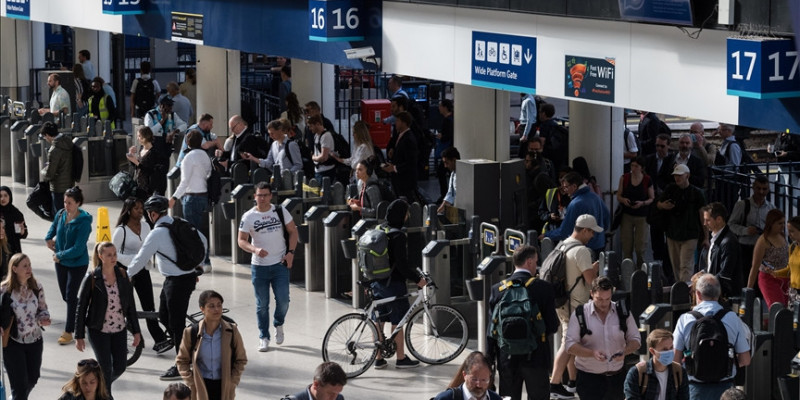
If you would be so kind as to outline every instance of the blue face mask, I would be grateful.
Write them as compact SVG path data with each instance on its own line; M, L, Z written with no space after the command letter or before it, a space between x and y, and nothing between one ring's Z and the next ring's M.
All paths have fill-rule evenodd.
M669 365L673 362L675 353L674 354L674 350L668 350L664 351L658 352L658 361L663 365Z

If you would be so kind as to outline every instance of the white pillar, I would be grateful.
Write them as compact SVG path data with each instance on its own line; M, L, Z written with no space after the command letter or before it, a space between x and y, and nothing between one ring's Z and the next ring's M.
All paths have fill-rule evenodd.
M18 92L18 88L30 85L29 72L31 65L31 24L29 21L7 18L0 18L0 35L3 39L0 43L0 88L10 88L8 93L14 100L28 100L21 98L24 94Z
M575 155L583 155L587 162L591 173L596 177L598 185L605 192L613 191L617 189L618 182L623 170L623 159L624 145L622 132L624 128L622 109L601 105L572 101L569 107L570 124L569 131L569 158L570 166ZM604 196L605 200L609 200L610 196Z
M315 101L319 103L323 114L328 118L336 125L335 104L335 97L334 66L330 64L325 64L297 59L293 59L291 64L292 68L292 91L297 94L301 107L306 103L310 101Z
M41 22L30 22L31 42L30 41L31 56L31 68L44 68L46 64L45 35L45 23Z
M196 53L197 95L197 108L195 112L198 116L204 113L208 113L214 117L214 132L221 136L227 136L227 121L229 117L241 113L241 79L239 51L206 46L197 46Z
M482 158L501 162L510 159L510 116L509 112L510 92L460 84L455 84L454 91L454 146L459 150L462 159Z

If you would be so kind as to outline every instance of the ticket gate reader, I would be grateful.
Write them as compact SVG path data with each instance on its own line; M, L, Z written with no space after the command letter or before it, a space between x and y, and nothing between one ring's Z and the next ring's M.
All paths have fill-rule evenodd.
M305 287L306 291L320 291L324 289L325 244L324 237L324 224L323 219L328 216L329 211L328 206L320 204L310 208L304 215L305 225L307 225L308 239L305 248Z
M507 272L507 265L510 257L502 251L499 233L499 228L495 225L483 222L480 229L481 252L484 257L477 268L477 277L466 282L468 286L470 298L477 301L477 324L478 350L485 352L489 349L486 335L490 316L488 306L492 286L506 277Z
M231 246L231 262L234 264L249 264L251 255L243 250L238 245L238 231L239 223L243 214L252 207L254 200L254 184L245 183L237 186L231 193L231 199L233 206L234 215L230 218Z
M351 230L351 238L340 241L344 256L351 260L351 272L350 276L351 282L351 286L352 304L353 308L361 308L366 304L366 300L363 289L359 283L361 279L361 273L357 257L357 243L360 237L369 230L380 224L378 220L373 218L363 218L354 225Z
M24 151L25 163L25 185L28 187L35 187L39 181L40 173L39 157L37 154L41 155L41 144L39 140L39 132L41 128L42 124L35 124L27 127L24 132L25 142L25 147ZM38 152L36 149L37 145L39 148Z
M326 298L333 298L340 297L343 292L351 289L352 285L350 281L352 273L352 264L345 255L341 244L342 240L346 240L351 235L351 222L354 215L350 210L333 211L323 220L324 228L324 288Z
M232 252L231 244L232 245L230 224L226 220L223 208L225 203L228 203L232 198L232 191L231 180L228 176L220 178L221 184L221 189L219 202L213 206L209 216L209 253L216 256L230 256Z

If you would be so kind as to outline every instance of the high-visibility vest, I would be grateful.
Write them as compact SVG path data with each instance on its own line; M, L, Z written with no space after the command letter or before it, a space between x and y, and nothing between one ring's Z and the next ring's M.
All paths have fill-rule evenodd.
M106 100L108 96L104 94L101 98L99 103L99 119L104 121L109 119L109 112L106 105ZM95 97L91 96L89 99L88 104L89 115L93 117L98 117L92 113L92 103ZM112 120L111 124L111 128L114 129L116 124Z

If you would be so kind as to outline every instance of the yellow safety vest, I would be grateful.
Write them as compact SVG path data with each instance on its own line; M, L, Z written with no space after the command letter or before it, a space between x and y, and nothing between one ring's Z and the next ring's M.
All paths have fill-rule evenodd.
M106 102L107 94L101 97L99 104L99 119L104 121L109 119L109 112L106 106ZM92 96L89 98L88 105L89 115L93 117L98 117L91 112L92 108L92 101L96 97ZM116 124L112 120L111 124L111 128L114 129Z

